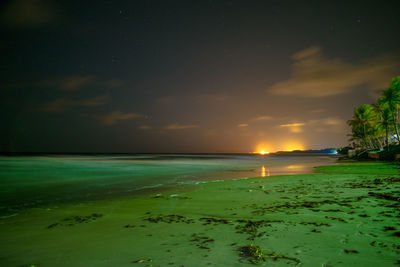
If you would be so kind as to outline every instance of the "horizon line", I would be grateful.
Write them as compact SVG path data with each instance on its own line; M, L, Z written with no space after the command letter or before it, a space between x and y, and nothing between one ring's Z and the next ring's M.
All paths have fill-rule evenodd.
M53 152L28 152L26 151L22 152L20 151L16 152L2 151L1 150L0 155L19 154L74 154L210 154L233 154L260 155L260 153L258 152ZM336 148L325 148L321 149L315 149L293 150L289 151L279 150L281 151L267 152L270 154L279 153L303 152L320 151L334 149L336 150ZM268 155L268 154L265 154L265 156Z

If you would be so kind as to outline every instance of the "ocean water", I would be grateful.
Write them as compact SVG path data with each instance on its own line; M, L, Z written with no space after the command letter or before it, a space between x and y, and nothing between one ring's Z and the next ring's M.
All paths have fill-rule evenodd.
M66 203L78 203L88 200L94 200L125 196L134 196L140 194L162 190L166 188L189 185L216 180L225 180L252 177L307 173L312 172L312 168L319 165L333 164L337 160L330 156L319 155L295 156L276 156L244 155L230 154L226 155L218 154L205 155L183 154L134 154L130 155L62 155L18 157L0 157L0 216L9 216L17 213L22 209Z

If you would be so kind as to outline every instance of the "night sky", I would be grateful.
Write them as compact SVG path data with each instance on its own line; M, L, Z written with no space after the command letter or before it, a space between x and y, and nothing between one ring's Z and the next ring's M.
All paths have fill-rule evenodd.
M388 87L391 76L400 75L400 5L398 1L173 1L74 1L17 0L2 2L0 12L1 46L0 152L195 152L230 153L269 150L317 149L347 145L349 129L345 122L352 117L353 108L361 104L374 102L379 95L379 91Z

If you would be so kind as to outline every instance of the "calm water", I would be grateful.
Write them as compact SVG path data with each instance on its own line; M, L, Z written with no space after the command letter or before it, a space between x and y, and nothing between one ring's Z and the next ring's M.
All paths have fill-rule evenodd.
M195 184L203 181L222 180L260 176L307 173L311 172L314 166L331 164L335 162L335 158L328 156L269 156L247 155L211 155L154 154L148 155L67 156L4 157L0 157L0 216L6 216L17 213L22 209L68 202L78 202L127 195L135 196L141 192L184 184Z

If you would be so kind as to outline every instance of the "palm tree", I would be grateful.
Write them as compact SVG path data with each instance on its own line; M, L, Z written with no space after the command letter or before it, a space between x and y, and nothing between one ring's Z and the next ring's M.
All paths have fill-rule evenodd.
M390 110L387 103L384 100L382 96L381 98L379 98L376 104L373 104L373 106L378 118L377 124L380 129L385 131L385 142L387 147L389 148L389 133L392 123L391 111Z
M383 96L382 99L383 102L387 103L389 109L391 113L393 126L396 132L396 136L399 143L400 139L398 125L398 108L400 104L400 76L396 76L398 77L393 78L391 82L390 86L387 90L383 90L382 93Z
M359 107L355 108L354 111L353 119L347 122L352 128L353 135L353 139L361 139L366 147L374 147L373 143L371 139L371 134L373 131L373 126L376 122L377 118L377 115L374 110L373 106L366 104L364 104Z

